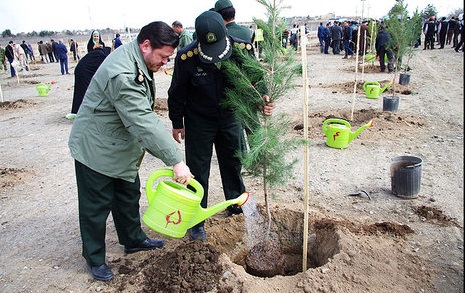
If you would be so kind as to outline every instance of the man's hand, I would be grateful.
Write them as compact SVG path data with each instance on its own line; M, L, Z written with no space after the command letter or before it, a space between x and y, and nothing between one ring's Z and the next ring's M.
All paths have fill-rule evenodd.
M175 141L178 141L176 142L181 143L181 140L184 140L184 128L180 128L182 129L173 129L172 131L172 135Z
M189 167L184 163L186 162L182 161L173 166L174 175L173 179L177 182L184 185L188 185L190 181L194 176L191 173Z
M272 114L272 110L273 110L275 105L274 102L270 102L270 97L267 95L266 94L263 98L263 99L265 102L266 103L264 109L264 114L267 116L271 116Z

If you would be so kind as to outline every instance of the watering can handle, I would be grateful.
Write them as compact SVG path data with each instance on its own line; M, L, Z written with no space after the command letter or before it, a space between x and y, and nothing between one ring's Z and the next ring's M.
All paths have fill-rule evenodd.
M368 81L364 83L363 86L363 90L366 91L366 88Z
M326 120L325 120L322 126L322 129L325 134L326 134L327 129L327 125L331 123L343 124L347 126L350 130L350 126L349 122L346 121L342 119L334 118L330 118Z
M168 177L173 178L174 176L174 171L171 169L167 168L163 168L157 170L150 174L147 180L146 185L146 194L149 204L155 194L155 190L153 189L153 185L156 180L161 177ZM195 179L191 179L189 185L193 187L195 190L195 194L200 195L201 198L203 195L203 188L201 184L197 181Z

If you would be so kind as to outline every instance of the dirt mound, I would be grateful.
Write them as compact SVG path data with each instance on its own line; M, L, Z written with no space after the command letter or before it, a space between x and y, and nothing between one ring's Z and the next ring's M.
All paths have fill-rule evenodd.
M353 128L351 131L355 131L359 127L374 119L374 124L359 135L366 140L396 140L403 136L417 132L423 129L427 123L423 117L409 114L397 114L390 112L384 112L372 109L363 109L354 111L353 120L350 120L351 115L351 111L347 110L331 110L323 112L310 113L308 118L309 134L310 138L325 137L321 129L325 120L331 118L336 118L348 121ZM303 123L294 119L293 126L293 130L299 134L303 134Z
M216 287L222 275L223 270L219 262L220 253L211 245L196 241L179 245L172 251L161 253L155 252L139 263L135 263L127 260L124 264L119 267L118 271L121 276L114 283L113 287L120 291L126 291L130 289L131 285L137 285L138 292L206 292Z

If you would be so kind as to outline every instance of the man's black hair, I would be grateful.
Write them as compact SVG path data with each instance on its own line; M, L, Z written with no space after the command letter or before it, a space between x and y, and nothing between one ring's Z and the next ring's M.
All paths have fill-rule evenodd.
M150 23L143 27L137 37L137 40L139 44L143 43L145 40L149 40L153 49L157 49L165 46L169 46L175 48L179 45L179 37L169 25L161 21L156 21L151 23Z

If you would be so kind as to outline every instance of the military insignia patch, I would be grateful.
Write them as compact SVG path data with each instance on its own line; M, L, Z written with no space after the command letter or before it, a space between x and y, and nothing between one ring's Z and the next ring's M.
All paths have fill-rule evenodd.
M212 32L208 32L206 35L206 39L207 43L213 43L217 41L217 39L216 34Z
M138 84L142 84L144 82L145 78L145 77L142 71L138 66L137 64L136 64L138 71L136 75L135 82Z

